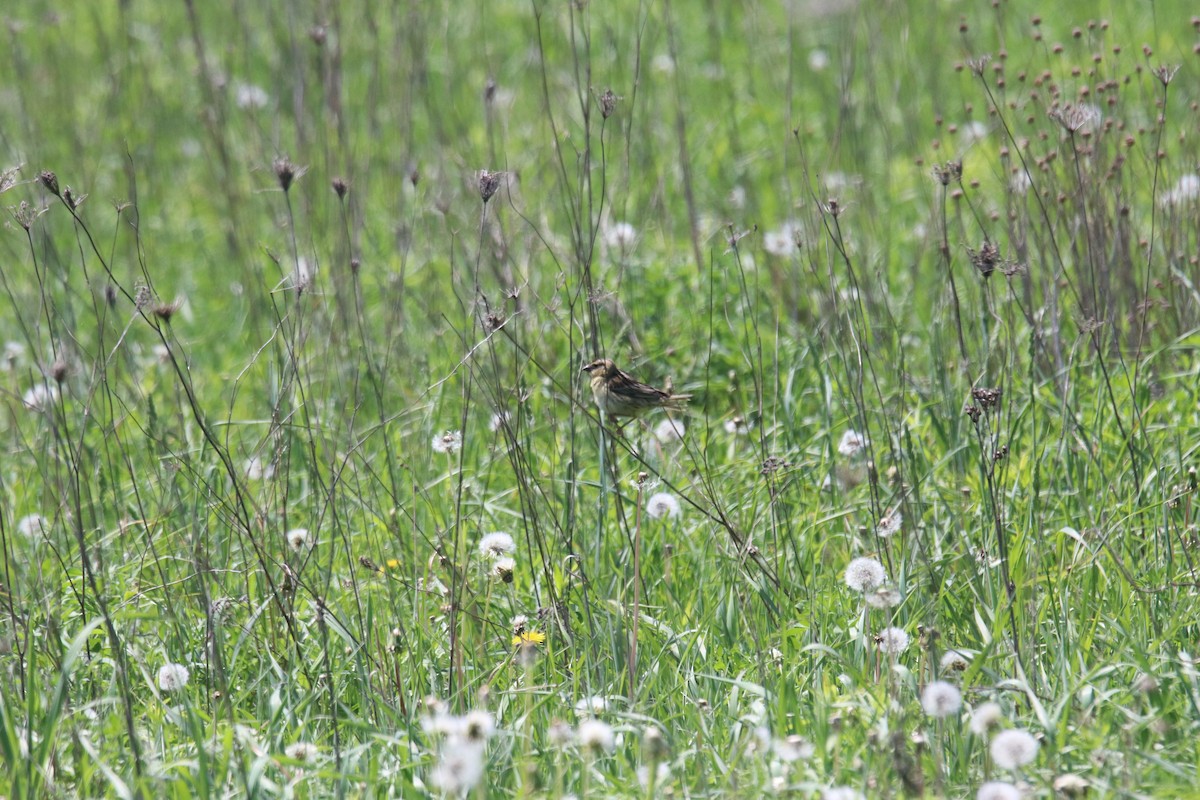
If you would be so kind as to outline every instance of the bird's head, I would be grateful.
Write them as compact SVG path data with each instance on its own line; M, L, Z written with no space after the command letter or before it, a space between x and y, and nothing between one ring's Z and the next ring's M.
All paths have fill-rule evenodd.
M599 376L608 378L616 375L619 371L613 361L605 358L606 359L598 359L589 363L582 367L582 371L587 372L594 377Z

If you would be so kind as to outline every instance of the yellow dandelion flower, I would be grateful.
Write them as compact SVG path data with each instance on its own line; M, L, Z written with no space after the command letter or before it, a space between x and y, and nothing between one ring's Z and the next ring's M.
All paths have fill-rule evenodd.
M536 646L542 644L546 641L547 637L544 632L532 630L527 630L513 636L511 643L515 646Z
M389 569L398 569L400 565L399 559L392 558L386 561L386 567Z

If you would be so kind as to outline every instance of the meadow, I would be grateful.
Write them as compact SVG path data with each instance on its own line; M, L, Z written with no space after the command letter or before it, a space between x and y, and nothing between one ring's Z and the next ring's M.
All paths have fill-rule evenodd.
M417 797L1200 798L1200 615L1196 502L1200 399L1200 16L1183 1L1082 3L804 0L768 4L652 2L99 2L33 0L0 10L0 344L0 797L238 798ZM641 381L692 396L686 407L624 420L600 415L583 365L606 356Z

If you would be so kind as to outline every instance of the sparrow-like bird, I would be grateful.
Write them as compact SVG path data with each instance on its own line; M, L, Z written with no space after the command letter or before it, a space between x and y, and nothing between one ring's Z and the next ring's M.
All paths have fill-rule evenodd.
M636 417L652 409L659 408L678 409L690 398L690 394L677 394L659 389L638 381L617 367L612 360L606 358L596 360L584 366L581 370L590 374L590 381L597 406L609 417Z

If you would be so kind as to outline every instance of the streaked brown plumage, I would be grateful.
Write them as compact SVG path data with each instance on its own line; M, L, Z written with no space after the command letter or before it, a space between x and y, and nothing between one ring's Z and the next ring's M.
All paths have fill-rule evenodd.
M584 366L581 370L589 373L592 390L598 407L609 417L636 417L654 408L676 409L681 407L692 395L676 394L653 387L638 381L618 368L611 359L598 359Z

